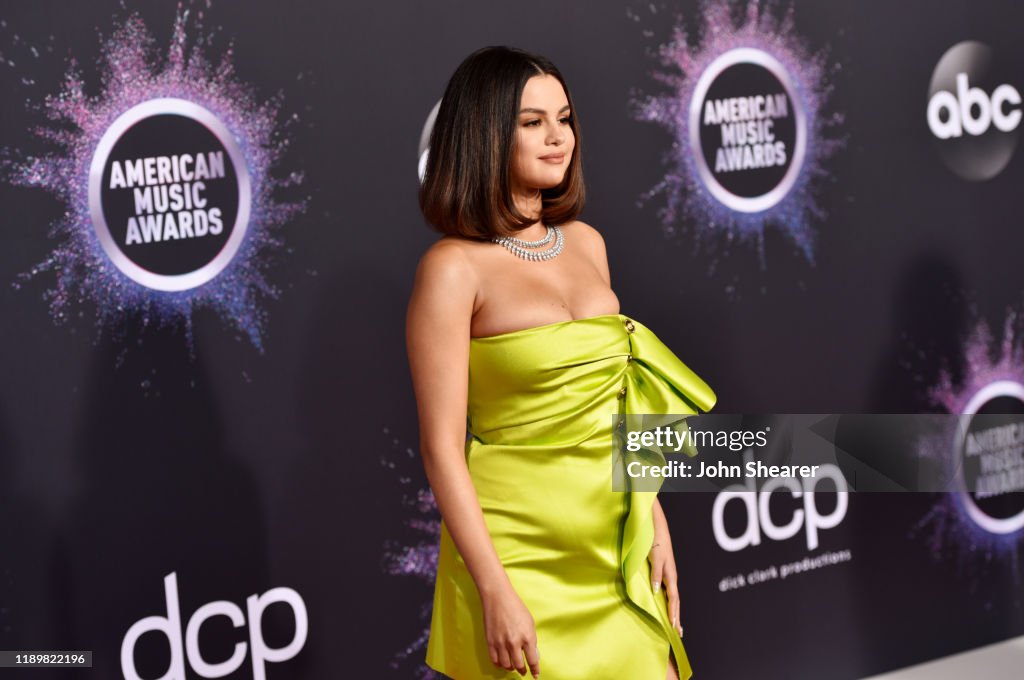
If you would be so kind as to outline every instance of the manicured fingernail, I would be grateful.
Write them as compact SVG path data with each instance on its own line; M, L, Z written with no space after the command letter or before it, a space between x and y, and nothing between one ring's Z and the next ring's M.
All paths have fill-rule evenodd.
M653 584L653 588L655 593L658 593L660 590L660 582L658 581L654 581Z

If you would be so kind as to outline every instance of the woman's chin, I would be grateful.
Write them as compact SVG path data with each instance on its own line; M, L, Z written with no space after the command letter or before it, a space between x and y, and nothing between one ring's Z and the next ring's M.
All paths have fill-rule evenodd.
M566 174L563 172L556 175L549 175L543 178L539 178L534 184L535 187L541 190L546 190L555 188L562 184Z

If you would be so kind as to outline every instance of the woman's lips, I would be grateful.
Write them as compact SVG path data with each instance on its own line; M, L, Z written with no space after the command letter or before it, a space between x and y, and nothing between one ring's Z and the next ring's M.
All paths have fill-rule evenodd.
M540 157L540 160L552 164L561 164L565 158L565 154L558 154L554 155L549 155Z

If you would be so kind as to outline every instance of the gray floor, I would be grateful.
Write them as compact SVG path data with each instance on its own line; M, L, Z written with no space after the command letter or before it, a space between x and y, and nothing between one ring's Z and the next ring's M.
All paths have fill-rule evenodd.
M1003 642L884 674L873 676L863 680L957 680L972 679L995 680L1021 680L1024 676L1024 636Z

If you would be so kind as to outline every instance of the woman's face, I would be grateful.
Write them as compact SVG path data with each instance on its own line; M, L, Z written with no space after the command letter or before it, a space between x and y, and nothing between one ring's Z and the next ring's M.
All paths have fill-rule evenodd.
M555 187L562 182L570 162L575 144L575 138L570 123L571 112L565 92L558 79L550 75L540 75L530 78L526 83L522 94L512 161L512 175L513 189L522 192Z

